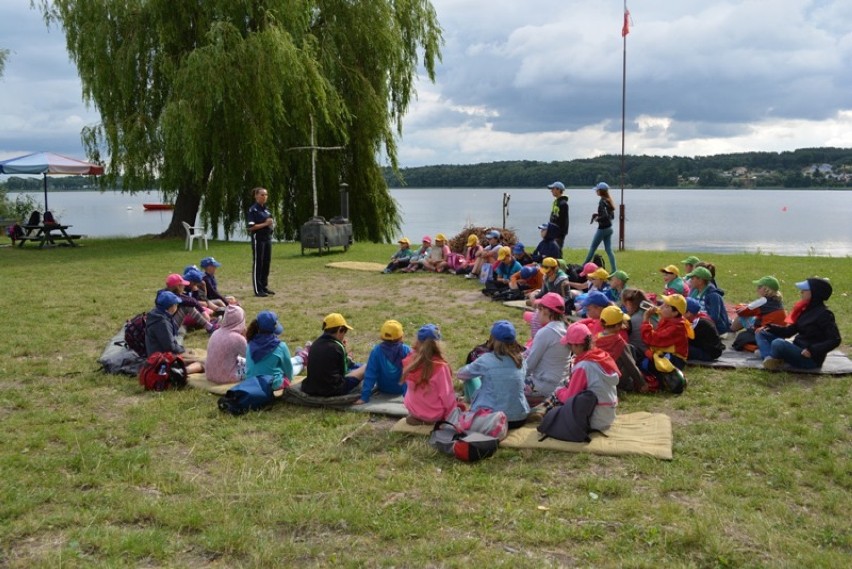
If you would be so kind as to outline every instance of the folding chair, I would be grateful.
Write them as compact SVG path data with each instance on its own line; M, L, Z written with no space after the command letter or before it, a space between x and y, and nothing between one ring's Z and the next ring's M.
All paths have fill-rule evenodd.
M186 250L192 251L194 240L198 239L202 241L205 249L208 249L208 237L203 227L190 226L187 222L181 221L182 224L186 232Z

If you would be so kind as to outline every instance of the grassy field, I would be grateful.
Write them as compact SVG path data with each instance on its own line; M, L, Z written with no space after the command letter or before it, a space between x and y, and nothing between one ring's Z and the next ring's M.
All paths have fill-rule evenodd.
M101 374L95 360L126 318L149 308L165 276L199 260L205 253L183 251L182 240L86 240L76 249L0 248L0 283L4 295L0 349L0 416L3 444L0 453L0 567L261 567L280 566L485 567L843 567L852 559L850 429L850 378L815 377L750 370L687 369L689 387L683 395L625 396L618 410L664 412L673 419L674 461L501 449L494 458L470 466L434 452L422 438L389 433L392 419L285 405L237 418L219 413L214 396L193 390L157 394L142 392L135 379ZM285 326L284 339L293 347L315 337L326 312L341 311L355 328L349 339L356 356L365 357L385 318L400 319L410 337L423 322L440 323L454 368L473 345L485 339L491 321L507 317L522 326L521 313L485 300L471 281L445 275L386 275L326 269L330 260L385 261L394 247L358 243L347 253L301 256L298 245L275 245L270 286L279 294L261 300L250 296L248 244L211 242L209 253L221 261L220 288L241 298L250 318L265 307L277 310ZM797 296L792 283L815 274L831 276L836 291L829 304L836 314L849 353L852 263L849 258L783 257L768 255L700 255L717 264L719 282L731 302L752 300L754 280L768 273L780 278L789 309ZM681 260L685 254L629 251L619 255L619 267L631 274L634 286L660 291L657 268ZM189 347L206 347L206 334L195 332L186 339Z

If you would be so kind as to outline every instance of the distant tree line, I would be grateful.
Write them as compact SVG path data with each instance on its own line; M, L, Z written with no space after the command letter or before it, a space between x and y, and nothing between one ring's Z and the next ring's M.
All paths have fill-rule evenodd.
M50 191L70 191L91 190L99 188L97 180L90 176L67 176L55 177L51 176L48 182ZM12 176L7 179L5 183L0 183L0 188L6 192L12 192L14 193L36 191L43 191L44 183L42 178Z
M625 186L638 188L715 187L852 187L852 149L834 148L808 148L782 152L749 152L696 157L658 156L625 156ZM621 172L621 155L603 155L595 158L548 162L523 160L461 165L438 165L401 169L402 180L398 179L388 167L384 170L389 187L538 187L558 180L570 187L589 187L604 180L614 187L620 186ZM828 172L814 168L823 165L832 166Z

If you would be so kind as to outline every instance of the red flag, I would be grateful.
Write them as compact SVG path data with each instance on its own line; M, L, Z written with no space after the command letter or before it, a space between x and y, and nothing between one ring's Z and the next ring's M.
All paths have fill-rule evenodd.
M621 36L626 37L629 33L630 12L625 7L623 26Z

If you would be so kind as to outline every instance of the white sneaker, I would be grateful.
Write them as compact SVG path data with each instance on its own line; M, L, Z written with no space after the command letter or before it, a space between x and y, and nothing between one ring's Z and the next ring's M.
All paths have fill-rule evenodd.
M784 365L784 360L776 358L768 357L763 360L763 365L764 369L775 371L781 370Z

